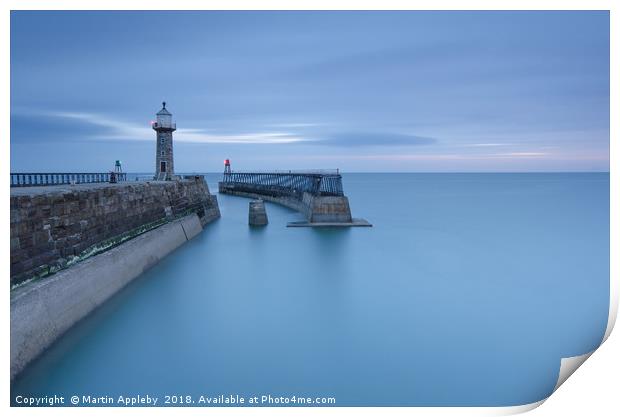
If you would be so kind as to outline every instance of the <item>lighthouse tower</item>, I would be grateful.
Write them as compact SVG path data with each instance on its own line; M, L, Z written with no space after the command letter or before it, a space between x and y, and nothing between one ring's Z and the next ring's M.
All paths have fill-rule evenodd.
M156 148L156 167L155 180L172 180L174 176L173 151L173 147L172 132L176 130L176 124L172 122L172 114L166 108L166 102L162 102L163 107L156 115L156 122L152 123L152 127L156 132L157 143Z

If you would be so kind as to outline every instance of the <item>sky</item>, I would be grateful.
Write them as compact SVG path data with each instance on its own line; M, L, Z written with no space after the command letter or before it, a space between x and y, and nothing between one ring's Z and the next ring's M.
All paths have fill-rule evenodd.
M155 132L149 127L164 100L178 127L173 136L176 172L222 172L224 159L230 158L233 170L309 169L336 168L350 172L472 172L609 171L609 13L604 11L507 11L277 12L261 11L121 12L13 11L11 15L11 172L102 172L112 170L116 159L121 159L125 172L155 172Z

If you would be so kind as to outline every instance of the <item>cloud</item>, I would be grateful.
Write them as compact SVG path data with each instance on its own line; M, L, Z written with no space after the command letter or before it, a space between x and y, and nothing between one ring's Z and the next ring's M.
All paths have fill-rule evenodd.
M321 159L336 159L340 160L344 159L357 160L380 161L475 161L492 160L530 158L534 159L547 156L549 154L537 152L513 152L515 153L495 154L479 154L469 155L452 153L432 154L409 154L405 153L399 154L376 154L330 155L323 155L317 156Z
M512 145L509 143L475 143L471 144L468 144L463 146L472 147L490 147L501 146L505 146Z
M105 138L116 139L152 140L153 136L148 129L148 127L109 118L103 115L89 113L71 112L51 112L46 115L59 118L72 119L103 128L103 133L94 135L96 138L107 139Z
M496 154L493 156L500 157L542 157L547 155L547 153L539 152L512 152L508 153Z
M433 138L408 134L385 132L345 132L322 134L318 132L311 135L307 133L301 134L295 128L301 129L320 126L315 123L282 123L275 125L270 125L272 130L220 134L198 128L180 128L175 133L175 141L189 143L230 144L274 144L309 143L328 146L349 147L384 146L410 146L429 145L437 143L437 139ZM62 121L64 132L73 131L72 124L76 128L81 127L80 138L85 138L105 140L150 141L154 140L154 133L148 123L141 124L124 121L102 114L83 112L57 111L52 112L46 111L21 111L17 109L13 114L21 117L38 118L43 117L47 119Z
M273 123L275 124L271 124L267 125L267 126L279 128L307 128L311 127L324 126L324 124L320 123Z
M29 112L29 116L41 116L74 121L78 124L87 124L96 129L83 136L93 139L114 140L154 141L154 134L149 124L140 124L127 122L109 117L101 114L77 112ZM252 132L233 134L216 134L208 133L204 129L190 128L176 130L175 137L175 142L234 144L282 144L307 141L310 140L294 133L278 131L260 132Z
M266 132L224 135L218 135L210 134L198 129L178 129L175 135L175 141L183 142L200 143L248 144L281 144L299 142L305 142L309 140L300 136L291 133L283 132Z
M324 145L347 147L378 146L392 145L405 146L430 145L437 143L437 139L433 138L406 134L402 134L383 132L368 133L362 132L344 132L342 133L330 134L323 136L314 143Z

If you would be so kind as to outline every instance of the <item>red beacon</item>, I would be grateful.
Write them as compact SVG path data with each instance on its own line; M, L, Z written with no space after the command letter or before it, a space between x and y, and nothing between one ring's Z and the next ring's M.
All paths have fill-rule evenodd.
M224 162L225 167L224 172L224 174L230 174L231 172L230 160L229 159L225 159Z

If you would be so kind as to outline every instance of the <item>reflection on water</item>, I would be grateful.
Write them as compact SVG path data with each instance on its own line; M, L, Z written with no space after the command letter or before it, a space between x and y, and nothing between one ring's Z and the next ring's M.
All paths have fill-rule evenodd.
M338 405L508 405L535 401L548 394L555 384L560 357L585 353L600 342L607 321L609 262L608 174L345 174L344 183L354 215L367 218L375 227L343 229L285 228L286 223L303 219L298 213L267 202L269 225L262 228L248 228L248 199L219 195L222 218L135 281L71 331L38 360L12 385L12 394L70 395L169 394L310 395L335 396ZM213 191L218 177L208 177Z

